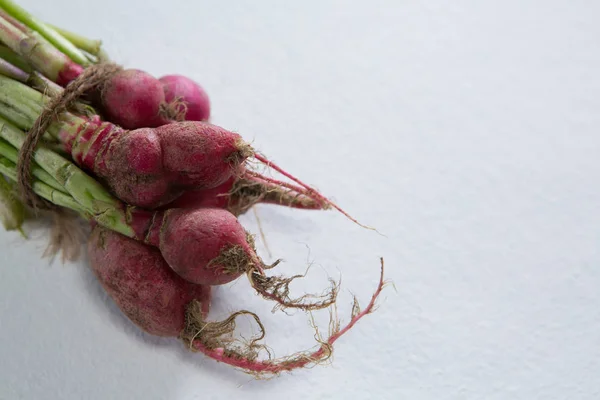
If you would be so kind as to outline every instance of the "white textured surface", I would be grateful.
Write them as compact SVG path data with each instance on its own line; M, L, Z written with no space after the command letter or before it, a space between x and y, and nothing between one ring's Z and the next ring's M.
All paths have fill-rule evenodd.
M187 74L205 85L213 102L215 123L237 131L290 170L330 194L361 220L378 227L388 239L358 228L334 213L322 214L261 207L259 211L275 256L285 256L288 271L303 271L308 254L324 268L314 268L306 288L319 289L326 272L335 277L343 274L343 287L367 301L377 278L377 257L383 255L398 291L386 290L378 312L364 320L336 346L335 364L260 382L196 354L187 354L176 341L156 339L139 333L119 313L97 286L85 263L63 266L40 261L43 240L23 241L16 234L1 232L0 307L0 399L340 399L600 399L600 161L600 77L600 2L583 0L433 1L222 1L25 0L21 3L46 20L103 40L115 60L159 75L174 72ZM312 345L312 334L303 315L269 314L269 304L256 298L243 282L216 290L214 318L244 306L264 315L270 344L280 355ZM350 311L350 297L346 291L339 312L345 317ZM253 217L244 219L249 228L256 229Z

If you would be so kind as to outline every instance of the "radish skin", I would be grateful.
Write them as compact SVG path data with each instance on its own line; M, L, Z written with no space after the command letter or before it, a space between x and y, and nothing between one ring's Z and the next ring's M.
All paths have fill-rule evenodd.
M300 193L303 189L298 187L299 191L285 188L280 185L267 182L255 177L241 175L243 176L233 176L224 183L214 188L197 190L188 190L175 200L167 205L168 208L208 208L213 207L226 209L236 216L243 214L258 203L271 204L307 210L325 210L329 207Z
M210 286L194 285L182 279L169 268L157 249L104 228L96 224L88 241L88 251L90 263L93 270L103 287L127 317L140 328L152 335L177 337L185 323L185 307L194 299L202 303L202 313L206 316L209 310L211 290Z
M165 205L180 196L185 190L213 188L223 183L235 173L240 173L240 168L248 158L252 157L298 184L293 185L247 170L242 174L260 179L264 182L291 189L325 206L329 205L360 225L358 221L320 193L258 153L237 134L211 124L197 121L188 121L168 124L157 128L144 128L128 131L112 123L101 123L95 117L87 118L64 112L59 122L52 124L48 132L60 140L66 152L71 154L77 164L86 168L102 178L118 197L130 204L147 208L155 208ZM20 128L26 130L31 129L49 98L20 82L0 75L0 112Z
M264 298L275 301L283 308L296 308L306 310L324 309L334 303L338 292L338 284L330 279L331 286L329 290L319 295L307 294L298 299L289 298L289 284L303 275L298 275L288 278L276 276L266 276L265 271L277 265L279 261L267 266L256 253L253 237L242 227L235 215L226 210L217 208L197 208L195 209L173 209L151 212L140 209L128 209L129 226L133 229L135 239L159 248L162 255L169 266L180 276L189 282L205 285L222 285L233 281L243 274L247 274L252 287Z
M63 125L58 136L66 152L71 154L75 162L102 178L119 198L130 204L147 208L155 208L173 201L187 188L211 188L221 184L231 177L248 156L249 149L240 136L216 126L200 122L183 122L170 124L155 128L144 128L131 131L126 131L114 124L91 121L75 126L68 124Z
M136 233L136 238L159 248L167 264L180 276L192 283L207 285L219 285L231 282L252 268L262 270L263 264L255 254L251 243L248 243L248 235L235 216L226 210L215 208L204 208L200 209L172 209L162 212L150 213L140 209L131 215L132 225ZM232 249L238 249L238 259L231 260L231 264L222 259L224 254Z
M167 75L158 79L163 84L164 96L166 103L164 109L168 111L168 118L176 120L199 121L208 121L210 117L210 103L208 95L203 88L191 79L181 75Z
M248 311L238 311L223 321L213 322L207 320L210 303L210 287L187 283L169 270L156 250L99 226L94 226L88 245L91 266L102 286L125 315L137 326L150 334L169 337L180 337L190 350L199 352L216 361L230 365L257 377L267 377L322 363L331 358L334 343L364 317L374 311L376 301L385 285L383 261L378 285L367 307L361 310L355 298L350 321L343 328L337 320L331 320L328 338L322 338L317 334L320 345L316 350L299 352L289 356L275 359L259 360L258 353L265 346L256 342L265 337L265 330L258 316ZM240 346L232 339L236 316L251 315L259 325L262 334L245 345Z
M101 97L102 105L110 121L126 129L134 129L146 127L157 127L170 122L160 115L161 105L166 101L162 83L151 75L143 71L135 69L127 69L117 73L108 80L102 90Z

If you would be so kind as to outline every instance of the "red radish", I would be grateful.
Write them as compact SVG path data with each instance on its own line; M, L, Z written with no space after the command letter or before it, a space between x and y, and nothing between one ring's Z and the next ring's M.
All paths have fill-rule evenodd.
M239 178L232 176L224 183L213 188L208 189L190 190L185 192L175 200L164 207L165 209L178 208L222 208L230 210L233 214L237 214L229 208L231 200L230 193L234 184Z
M112 124L90 119L87 124L65 124L59 134L59 138L75 161L105 180L119 198L130 204L147 208L156 208L173 201L188 189L214 188L224 183L236 173L264 185L268 185L281 193L286 188L302 196L297 208L326 208L330 205L337 209L353 221L358 222L330 200L259 155L238 135L214 125L196 121L188 121L164 125L157 128L143 128L127 132ZM239 168L250 155L299 182L301 187L267 177L262 174ZM271 201L278 201L276 195Z
M105 111L111 120L127 129L132 129L144 127L155 127L170 122L159 115L161 105L165 104L165 99L162 83L147 73L137 70L122 70L109 78L102 88L102 104ZM65 87L83 73L84 69L36 33L0 10L0 40L17 53L27 60L34 68L56 83Z
M211 189L192 190L184 192L179 198L168 204L167 208L208 208L213 207L226 209L235 215L240 215L244 213L257 203L275 204L295 208L311 210L320 210L329 209L328 205L316 201L302 193L303 189L295 190L287 189L252 176L233 176L223 184Z
M93 228L88 244L88 250L91 267L102 285L119 307L133 323L150 334L162 336L178 336L185 323L185 308L193 299L201 303L202 314L206 317L210 304L211 286L194 285L177 276L168 266L157 249L109 230L98 225Z
M158 79L163 84L164 94L167 105L164 109L168 119L177 120L200 121L208 121L210 116L210 103L208 95L201 86L189 78L181 75L167 75Z
M199 208L195 209L173 209L151 212L138 209L128 210L129 224L134 231L136 239L158 247L167 264L180 276L192 283L207 285L219 285L231 282L246 273L254 289L265 298L276 301L283 307L306 309L319 309L334 304L338 288L336 283L332 281L332 287L327 293L318 296L306 295L299 299L290 299L289 294L289 284L299 276L288 278L265 276L264 270L276 266L279 261L270 266L265 264L256 253L252 236L243 228L236 217L226 210L217 208Z
M112 123L99 122L97 117L79 117L68 112L62 112L60 120L52 125L49 133L57 137L76 163L88 169L104 180L116 195L129 204L147 208L155 208L171 202L186 190L213 188L223 183L235 173L239 173L247 158L252 157L300 185L294 185L273 179L249 170L242 170L244 175L260 179L265 183L269 183L293 190L323 205L331 205L352 220L358 223L334 203L263 156L259 154L237 134L211 124L197 121L188 121L168 124L157 128L144 128L128 131ZM30 129L37 124L36 119L43 111L43 105L48 99L32 88L9 78L1 78L5 107L20 111L13 121L22 129Z
M143 71L135 69L127 69L119 72L110 78L102 88L101 97L102 106L110 121L127 129L136 129L146 127L157 127L173 121L203 121L208 120L210 113L210 106L208 96L200 86L190 79L180 75L170 75L157 79Z
M174 271L188 281L199 284L218 285L230 282L249 270L262 271L264 266L254 251L251 237L241 225L235 216L226 210L215 208L202 208L200 209L171 209L164 211L149 212L142 210L131 210L131 224L136 234L136 238L159 248L165 260Z
M315 189L289 173L261 154L255 153L252 156L257 160L301 186L304 190L302 193L318 202L325 204L339 211L343 215L356 224L364 228L377 231L376 229L362 224L356 219L349 214L334 202L328 199ZM249 171L248 175L254 176L267 182L268 182L297 190L297 186L291 186L285 182L279 181L254 172Z
M221 209L202 209L192 212L188 210L175 209L167 211L161 225L155 227L156 233L150 233L149 237L152 244L158 245L164 258L177 274L190 282L209 285L218 285L230 282L249 270L253 268L262 270L263 264L255 253L248 234L233 214ZM158 239L158 243L152 241Z
M350 322L341 329L338 321L332 321L328 339L320 340L320 346L316 351L296 353L290 356L276 359L258 360L258 353L265 346L256 342L265 336L264 328L257 315L247 311L236 312L223 321L213 322L206 320L210 304L210 287L191 284L184 281L167 268L159 253L150 247L99 226L95 226L88 243L88 248L91 266L103 287L125 315L141 329L151 334L170 337L180 337L191 350L200 352L213 359L241 369L253 375L268 376L321 363L331 357L334 343L361 319L374 310L375 303L385 284L383 277L383 259L380 279L376 290L366 308L362 312L355 298ZM256 320L262 332L259 337L242 347L232 339L235 327L235 318L241 315L250 315Z
M110 121L127 129L135 129L145 127L156 127L166 124L169 120L161 116L161 105L165 103L165 96L162 83L151 75L143 71L135 69L127 69L119 72L110 78L103 87L101 94L102 105Z
M56 81L66 82L79 76L83 70L80 66L74 64L63 54L59 51L52 51L53 47L49 46L17 28L0 16L0 38L14 51L25 57L33 65L48 77ZM149 207L158 207L176 198L183 190L176 193L170 192L170 197L163 194L172 188L172 183L165 181L162 176L158 178L154 173L142 180L134 179L134 186L141 186L141 195L130 195L123 199L137 205ZM250 146L246 145L245 155L241 161L252 155L259 161L305 188L304 195L324 204L328 204L357 224L369 229L373 229L360 223L336 204L311 187L287 172L262 155L254 153ZM161 152L156 148L157 140L148 140L154 148L153 159L148 160L145 156L141 157L134 154L134 158L150 169L160 164L155 157ZM106 137L106 134L95 134L95 130L91 130L92 135L84 138L84 142L98 142L94 136ZM256 177L275 184L280 184L275 181L259 174L255 174ZM215 179L216 183L203 187L213 187L225 181L229 176L222 179ZM84 143L83 147L93 147L94 143ZM120 186L131 185L131 178ZM145 107L141 107L143 115L148 111ZM149 79L154 86L155 82L154 78ZM112 105L105 104L106 108L110 109ZM188 158L183 158L191 162L193 157ZM156 93L158 89L154 88L151 92ZM140 197L141 202L136 202L137 197ZM189 175L186 170L183 175ZM118 162L114 165L123 165ZM113 106L119 107L120 103ZM89 152L84 148L84 153ZM211 154L206 149L206 154ZM72 64L77 68L71 68ZM134 114L138 116L138 110ZM96 154L100 149L96 148ZM205 176L208 171L204 171ZM119 76L119 72L115 76ZM122 110L118 112L126 112Z
M248 157L253 156L277 170L285 172L262 156L255 154L253 149L238 135L212 124L195 121L188 121L169 124L156 128L143 128L128 132L113 124L90 119L86 123L82 118L71 115L62 126L58 135L67 152L71 153L75 161L104 179L118 197L130 204L147 208L156 208L173 201L187 189L213 188L224 183L236 173L277 189L288 188L302 196L302 200L311 199L304 208L325 208L330 204L352 220L358 223L340 208L315 190L301 182L302 187L269 178L261 174L240 168Z
M143 128L128 132L113 124L91 120L85 121L76 116L74 121L69 121L62 125L58 135L66 150L78 164L93 172L105 181L119 198L130 204L148 208L155 208L174 200L188 187L201 188L210 188L221 184L227 180L252 153L251 149L238 135L216 126L200 122L183 122L170 124L155 128Z

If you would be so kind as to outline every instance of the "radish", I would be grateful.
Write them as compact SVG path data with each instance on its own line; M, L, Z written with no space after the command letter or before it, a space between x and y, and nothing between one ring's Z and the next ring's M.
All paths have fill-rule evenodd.
M76 64L78 70L69 69L72 63L63 53L56 54L55 49L36 36L29 32L23 32L8 21L0 17L0 37L11 49L31 62L33 66L48 77L57 80L61 74L60 80L63 81L67 78L74 79L84 71ZM187 188L179 182L173 184L160 177L153 176L145 177L141 180L134 174L134 183L124 181L131 193L132 185L135 192L141 191L141 195L118 192L119 186L124 190L123 185L110 185L113 189L122 199L137 205L148 207L158 207L178 197ZM246 144L241 162L251 155L261 162L295 182L304 188L304 194L318 202L329 205L340 212L352 221L361 226L369 229L373 229L360 223L337 205L314 189L285 171L262 155L254 153L250 146ZM146 163L146 155L139 151L140 155L139 161L150 167L158 165L155 158L159 153L156 147L157 141L151 144L154 148L154 154L150 155L150 160ZM84 141L92 141L92 144L98 143L97 135L103 138L107 136L93 129L86 131ZM259 174L254 175L268 182L287 187L280 181L273 180ZM139 110L134 110L134 116L147 114L148 109L144 106ZM23 95L19 90L15 90L9 100L13 100ZM213 187L225 181L228 177L221 180L215 178L216 183L211 186L200 185L207 187ZM24 129L30 129L34 121L29 121L29 127L26 123L19 126ZM25 43L32 48L24 52L21 43ZM183 187L180 191L172 189L173 185ZM65 69L72 72L64 76L61 75ZM29 107L32 105L26 102L20 107ZM135 101L127 103L135 108ZM123 104L119 103L113 106L117 109ZM73 137L72 132L66 135L69 139ZM71 143L72 147L80 142L79 138L76 143ZM111 100L119 96L107 96ZM105 108L111 109L111 105L105 104ZM11 107L21 108L13 104L9 103ZM130 122L139 122L136 117ZM119 115L122 111L117 110L115 115ZM115 162L115 165L122 165L122 162ZM107 180L111 178L98 174ZM150 91L155 94L156 89ZM139 89L142 93L145 89ZM16 110L8 110L14 113ZM18 118L24 118L20 114ZM14 123L19 124L13 118ZM117 94L120 90L115 89ZM73 158L77 159L74 153ZM127 86L126 82L123 86Z
M167 337L179 336L189 348L255 375L271 375L323 362L331 357L333 343L365 315L373 311L375 301L384 287L382 258L380 281L367 308L361 311L355 298L350 323L341 329L339 321L332 319L327 340L315 334L320 346L316 351L298 353L279 359L258 360L259 352L267 347L257 342L266 334L258 316L248 311L238 311L223 321L207 322L211 285L222 285L246 274L253 288L262 296L280 303L277 307L313 310L334 305L339 287L333 280L331 290L320 296L306 295L294 300L289 297L289 284L299 276L288 278L266 276L266 270L279 264L266 265L256 253L253 237L240 224L236 217L258 202L268 202L308 209L335 208L352 220L358 222L317 191L257 152L238 135L219 127L201 122L170 123L180 119L209 119L210 109L208 98L200 86L183 76L167 76L158 80L143 71L122 69L112 63L83 70L86 65L106 59L95 43L70 34L71 42L53 28L38 20L10 0L0 0L0 40L16 53L3 52L7 57L0 67L0 110L0 173L13 181L19 181L18 188L24 202L35 209L38 204L31 191L52 204L72 210L85 219L92 221L92 233L88 245L93 270L105 289L129 319L146 332ZM252 315L261 328L261 336L240 345L233 338L236 318L241 315ZM15 203L11 202L11 186L0 186L0 216L14 227ZM294 182L290 184L248 169L251 157ZM106 123L87 105L86 100L97 101L112 122ZM70 154L75 162L94 173L104 184L99 183L62 156L63 152ZM33 128L45 136L39 143L32 131L28 137L21 131ZM53 101L17 81L18 80L56 97ZM27 146L26 152L18 155L18 149ZM63 91L61 87L77 79Z
M199 122L183 122L165 125L157 128L144 128L127 132L114 125L106 123L97 124L90 121L83 126L66 126L57 134L66 151L71 153L75 161L106 181L109 186L119 198L130 204L148 208L154 208L173 200L184 191L185 187L210 188L219 185L228 179L252 152L239 135L230 132L220 127Z
M355 298L350 322L341 329L339 320L332 320L328 339L318 338L320 345L317 350L300 352L289 356L276 359L258 360L259 353L266 346L257 342L265 337L265 329L257 315L248 311L237 311L223 321L207 321L210 302L210 286L193 285L184 281L169 270L156 250L99 226L95 226L88 242L90 263L95 274L106 291L124 314L138 327L151 334L169 337L180 337L190 350L200 352L215 360L241 369L245 372L257 376L269 376L325 362L331 357L334 343L363 317L373 312L376 300L385 286L383 278L383 259L380 279L376 290L366 308L362 312ZM253 317L261 330L260 336L246 343L240 343L233 338L235 319L243 314Z
M114 124L99 121L97 117L82 117L66 112L61 115L61 121L50 126L49 133L59 139L67 153L71 154L75 162L102 178L116 195L127 203L147 208L155 208L171 202L188 189L212 188L223 183L235 173L259 179L263 182L294 190L325 206L330 205L359 225L359 223L333 202L258 153L238 135L211 124L195 121L178 122L155 128L144 128L131 131L126 131ZM43 109L43 104L50 101L47 97L20 82L0 75L0 113L22 129L30 129ZM240 167L249 157L253 157L297 183L301 186L289 184Z
M112 121L127 129L134 129L144 127L156 127L170 122L160 112L166 105L163 84L149 74L139 70L123 70L112 76L101 88L100 98L104 110ZM83 72L83 67L73 61L47 41L24 25L14 20L10 15L0 12L0 40L22 57L26 59L33 67L51 80L62 86L66 86ZM88 65L87 59L83 57L81 64ZM71 43L61 37L61 42ZM74 51L79 52L74 46L70 45ZM48 28L50 32L56 33L52 28Z
M267 268L254 252L252 241L233 215L222 209L173 210L152 212L122 205L92 179L76 168L67 160L40 146L33 159L47 173L34 175L32 187L35 193L56 204L73 210L98 223L91 241L90 257L101 282L123 311L139 326L149 332L167 336L175 335L181 323L181 305L190 299L188 290L180 291L185 282L177 279L175 274L165 274L164 261L160 256L168 257L169 267L193 281L207 279L219 283L246 272L254 288L263 296L277 301L282 307L294 307L309 310L334 305L337 286L321 301L307 302L308 295L292 301L288 296L290 279L266 277L263 270ZM256 342L264 336L264 329L256 315L246 311L241 311L220 322L206 322L207 292L202 292L186 305L185 322L179 335L189 347L219 361L241 368L250 373L260 375L270 375L323 362L330 357L334 342L364 316L372 312L376 300L384 286L382 266L379 284L366 309L361 311L355 299L350 322L343 329L337 320L331 321L329 339L318 339L321 345L316 351L298 353L282 359L258 360L258 352L265 347ZM240 348L232 340L236 317L243 314L253 316L263 331L261 337ZM0 172L12 180L16 180L15 150L0 145L0 152L8 158L0 157ZM18 146L24 139L24 135L0 119L0 136L13 146ZM160 254L143 245L142 240L160 248ZM101 234L106 228L114 231ZM127 239L116 232L137 240Z
M65 152L71 155L77 164L87 169L103 180L119 198L130 204L148 208L155 208L174 200L187 188L211 188L225 182L254 151L240 136L217 126L197 121L173 123L156 128L145 128L129 131L111 123L102 122L96 117L82 117L66 112L58 123L51 125L50 133L60 141ZM47 97L24 84L0 75L0 112L22 129L30 129L48 101Z
M151 75L143 71L134 69L127 69L116 73L106 82L101 90L101 100L103 108L110 121L127 129L134 129L146 127L157 127L168 123L169 119L163 117L161 111L165 103L165 96L162 83Z
M329 209L328 205L316 201L301 193L304 191L301 187L296 190L284 188L253 176L233 176L224 183L214 188L197 190L188 190L175 200L167 205L168 208L206 208L213 207L226 209L235 215L240 215L244 213L257 203L275 204L295 208L310 210L320 210Z
M174 271L190 282L213 285L227 283L246 273L254 289L265 298L276 301L283 307L306 309L318 309L333 304L337 295L337 285L333 281L331 290L320 296L304 296L296 300L289 298L289 284L299 276L287 278L265 276L265 269L276 266L278 262L270 266L265 265L255 252L252 238L241 226L234 215L223 209L172 209L164 211L150 211L130 206L117 200L101 185L67 160L41 145L35 153L33 161L42 168L44 173L32 174L32 187L35 193L54 204L71 209L87 219L130 238L158 247L163 257ZM6 145L0 145L0 172L13 181L17 181L16 150L23 142L25 135L0 119L0 144L6 139Z
M202 314L206 317L209 311L211 290L210 286L194 285L177 276L167 265L157 249L97 225L93 229L88 242L88 251L90 264L99 281L110 296L133 323L150 334L161 336L178 336L184 326L186 306L193 300L197 300L201 305Z
M179 76L165 76L162 82L145 72L133 68L115 73L100 89L100 96L102 107L111 121L127 129L133 129L145 127L155 127L166 124L173 120L192 120L207 120L210 111L207 95L199 86L189 79ZM83 71L83 67L76 63L41 37L0 9L0 40L26 60L37 70L61 86L65 86L80 75ZM82 64L87 65L87 59L83 58ZM61 37L61 42L70 43ZM56 33L53 29L48 27L49 31ZM71 47L74 51L78 52L77 48Z
M157 127L173 121L207 121L210 114L210 108L208 96L201 87L188 78L178 75L170 75L157 79L146 72L134 69L129 69L118 72L107 81L101 90L101 103L110 121L127 129L134 129L146 127Z
M265 298L276 301L283 307L306 309L318 309L327 307L335 302L338 289L337 284L331 280L332 286L328 292L320 296L306 295L299 299L289 298L289 286L293 280L301 276L287 278L266 276L264 271L277 265L279 261L267 266L256 253L253 237L243 228L235 216L226 210L217 208L199 208L197 209L173 209L151 212L131 208L127 213L128 223L134 231L133 237L148 244L158 247L167 264L179 275L190 282L205 285L219 285L231 282L246 273L253 288Z
M182 209L174 209L168 210L163 213L153 213L152 220L143 226L144 230L137 229L137 237L143 239L148 243L158 247L166 261L176 273L192 283L211 285L218 285L230 282L246 272L256 270L262 272L264 265L254 251L252 239L242 226L234 215L225 210L212 208L190 210ZM139 218L136 214L132 219Z
M110 121L127 129L135 129L145 127L157 127L173 121L207 121L210 115L210 106L208 96L200 86L190 79L180 75L170 75L157 79L144 71L133 69L129 69L118 72L107 81L101 91L101 103Z
M164 109L169 119L176 120L201 121L208 121L210 117L210 103L208 95L201 86L189 78L181 75L167 75L158 79L163 85L165 99L167 104Z

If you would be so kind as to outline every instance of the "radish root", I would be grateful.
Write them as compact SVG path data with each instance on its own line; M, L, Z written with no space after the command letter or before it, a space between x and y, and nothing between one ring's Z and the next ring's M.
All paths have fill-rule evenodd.
M239 245L236 245L222 250L219 255L210 261L207 266L209 268L213 268L221 265L226 266L222 273L227 274L234 275L246 272L252 262L252 260L243 247Z
M317 310L329 307L336 302L339 289L339 284L332 279L329 280L331 284L331 288L321 295L307 294L295 299L289 297L290 290L289 285L296 279L305 277L305 275L295 275L291 277L287 277L275 276L269 277L252 270L248 272L248 278L253 288L265 298L275 300L278 304L274 307L274 311L278 309L297 308L304 310Z
M205 322L201 312L201 304L194 300L188 307L186 317L186 325L180 337L191 350L200 352L215 360L235 367L258 378L267 378L297 369L309 367L327 362L333 355L333 343L348 331L361 319L375 310L375 303L387 283L384 279L384 261L381 257L381 272L378 285L369 303L365 309L361 310L356 297L353 303L350 322L342 328L337 315L337 310L334 305L330 309L330 322L327 340L322 337L311 316L311 322L315 330L315 338L319 345L316 350L299 352L286 357L273 358L265 345L257 343L266 336L264 327L257 315L248 311L240 311L233 314L222 322ZM254 318L260 329L261 334L245 344L234 338L235 320L239 315L249 315ZM266 360L258 360L261 348L267 350L268 356Z
M325 308L335 303L339 289L337 284L332 280L331 288L323 295L306 294L296 300L289 297L289 285L296 279L305 275L298 275L287 278L279 276L267 277L264 270L275 268L282 260L277 260L270 265L266 265L256 254L255 241L254 236L247 232L246 236L247 248L237 245L221 250L220 254L209 262L208 267L213 268L224 266L223 273L235 275L242 273L246 273L251 286L264 298L278 303L275 309L297 308L306 311Z
M229 203L228 208L234 215L238 216L244 213L258 203L263 202L303 209L328 209L328 205L316 201L310 197L300 193L305 190L299 187L289 188L286 190L281 189L279 183L275 188L270 188L254 180L244 179L242 178L237 180L231 189L225 196L229 196ZM247 171L245 174L253 176L252 172Z
M303 194L321 203L329 205L356 224L366 229L377 231L375 228L362 224L334 202L323 195L318 191L309 185L303 182L260 154L254 153L251 155L257 160L299 185L303 188L299 193ZM269 182L281 185L285 187L299 189L297 186L288 184L287 183L270 178L258 173L249 171L249 174Z

